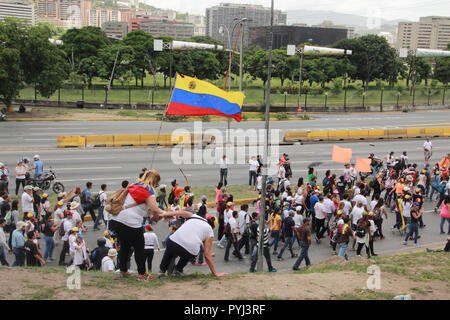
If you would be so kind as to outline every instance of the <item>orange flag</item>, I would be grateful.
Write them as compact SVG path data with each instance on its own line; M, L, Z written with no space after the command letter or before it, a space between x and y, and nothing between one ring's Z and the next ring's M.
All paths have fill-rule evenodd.
M371 159L364 159L356 158L356 165L355 167L356 171L361 172L368 172L370 173L372 171L370 166L371 162Z
M332 157L332 161L344 163L349 163L351 159L352 155L352 149L346 148L342 148L336 145L333 145Z

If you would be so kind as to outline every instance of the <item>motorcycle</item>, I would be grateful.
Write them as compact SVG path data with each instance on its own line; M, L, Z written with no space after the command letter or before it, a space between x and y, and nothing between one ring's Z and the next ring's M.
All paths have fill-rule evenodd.
M1 109L0 112L0 121L5 121L7 120L6 111L3 109Z
M45 191L46 190L50 189L51 186L53 191L53 192L57 194L63 192L64 192L65 188L62 183L56 181L56 175L52 168L50 168L48 173L46 171L40 179L31 179L30 182L33 186L36 186L40 188Z

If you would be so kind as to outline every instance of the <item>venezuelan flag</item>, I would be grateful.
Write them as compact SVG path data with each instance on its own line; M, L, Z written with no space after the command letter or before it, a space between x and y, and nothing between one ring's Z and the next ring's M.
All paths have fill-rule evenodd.
M227 92L205 81L200 80L187 76L177 74L176 78L175 87L166 114L171 115L200 116L211 115L228 117L233 118L240 122L242 118L241 109L245 95L241 92Z

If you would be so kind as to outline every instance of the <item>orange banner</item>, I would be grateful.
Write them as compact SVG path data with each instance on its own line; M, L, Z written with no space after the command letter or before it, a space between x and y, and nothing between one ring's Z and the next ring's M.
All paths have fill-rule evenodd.
M332 161L344 163L349 163L351 159L352 155L352 149L346 148L342 148L336 145L333 145L332 157Z
M371 159L364 159L356 158L356 165L355 167L356 171L361 172L372 172L370 165L371 163Z

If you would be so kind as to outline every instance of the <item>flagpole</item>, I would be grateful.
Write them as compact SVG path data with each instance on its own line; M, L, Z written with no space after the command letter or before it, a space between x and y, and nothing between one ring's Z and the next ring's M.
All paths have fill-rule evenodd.
M271 82L272 56L273 34L274 0L271 0L271 21L268 64L268 82L266 98L265 123L265 132L263 160L262 171L263 176L262 177L261 205L261 211L259 219L259 231L260 229L259 238L257 270L258 272L263 271L263 258L264 236L265 223L266 207L266 186L268 174L268 162L269 158L268 153L269 129L270 94Z
M173 87L170 88L171 92L169 96L169 101L168 101L165 109L161 119L157 137L156 142L153 149L153 153L150 168L154 169L153 168L153 166L155 155L156 149L158 145L160 134L162 129L162 125L166 117L166 113L169 105L172 98L174 89L178 75L179 74L176 74L174 83Z

